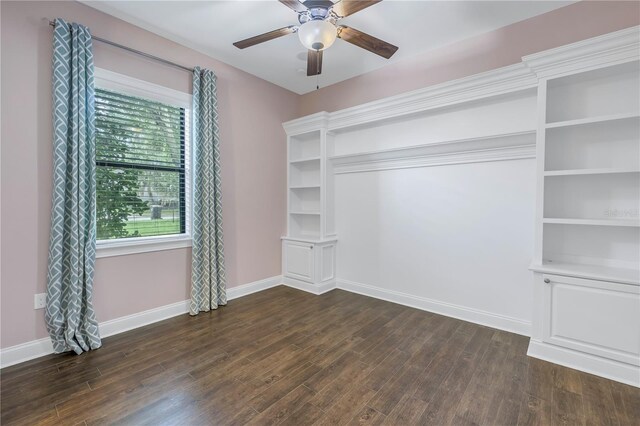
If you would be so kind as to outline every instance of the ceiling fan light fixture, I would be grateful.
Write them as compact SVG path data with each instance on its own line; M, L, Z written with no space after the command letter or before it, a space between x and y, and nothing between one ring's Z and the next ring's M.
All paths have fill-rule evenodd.
M300 41L307 49L312 50L321 51L331 46L335 41L337 37L337 27L330 22L322 20L311 20L301 25L298 30L298 34Z

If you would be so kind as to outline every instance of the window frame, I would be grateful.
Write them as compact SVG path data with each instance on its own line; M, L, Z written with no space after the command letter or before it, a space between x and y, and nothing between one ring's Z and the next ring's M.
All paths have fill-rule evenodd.
M124 94L148 99L183 108L185 116L185 155L184 159L185 193L185 233L157 236L122 238L96 241L96 258L107 257L191 247L192 243L192 227L193 215L192 211L193 187L193 174L192 161L193 144L191 128L192 124L192 95L125 75L99 68L95 68L94 77L94 84L96 88L118 92Z

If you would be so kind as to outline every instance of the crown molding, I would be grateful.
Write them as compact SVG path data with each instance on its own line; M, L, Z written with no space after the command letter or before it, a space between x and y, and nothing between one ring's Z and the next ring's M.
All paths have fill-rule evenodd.
M558 77L567 74L575 73L605 66L609 66L640 59L640 26L636 26L595 37L523 57L522 61L540 78Z
M358 126L486 98L536 88L539 79L559 76L640 59L640 25L523 57L520 63L404 93L359 105L330 113L324 111L283 123L284 128L289 136L297 135L322 129L335 133L343 132Z
M535 158L535 130L530 131L456 140L405 147L367 153L352 154L330 157L335 174L353 173L408 168L437 166L455 164Z
M330 117L328 112L323 111L283 123L284 129L288 136L293 136L302 134L327 128Z
M331 113L327 130L335 132L344 131L348 128L382 120L390 119L429 110L523 90L536 87L537 80L534 74L524 64L520 63L474 75L390 97L341 110Z

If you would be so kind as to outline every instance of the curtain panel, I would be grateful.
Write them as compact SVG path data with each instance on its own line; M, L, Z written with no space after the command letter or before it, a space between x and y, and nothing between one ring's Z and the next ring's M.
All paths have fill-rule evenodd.
M193 223L192 262L192 278L190 314L195 315L202 311L209 311L227 303L224 253L220 159L218 117L216 89L216 77L213 71L195 67L193 74L194 162Z
M96 236L95 231L95 199L96 193L95 162L94 83L94 69L90 29L75 23L69 24L61 19L56 19L53 42L53 186L46 308L45 314L46 324L56 353L73 351L78 354L102 346L97 323L92 304L92 292L94 272Z

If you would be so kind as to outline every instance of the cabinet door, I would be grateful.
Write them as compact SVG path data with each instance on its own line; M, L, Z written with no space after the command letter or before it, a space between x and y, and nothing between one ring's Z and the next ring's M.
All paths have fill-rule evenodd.
M544 275L545 295L544 340L550 343L639 366L640 346L640 292L637 286L600 281L548 275Z
M283 254L284 275L293 278L309 282L313 282L314 272L314 265L313 246L312 244L288 241L283 242Z

